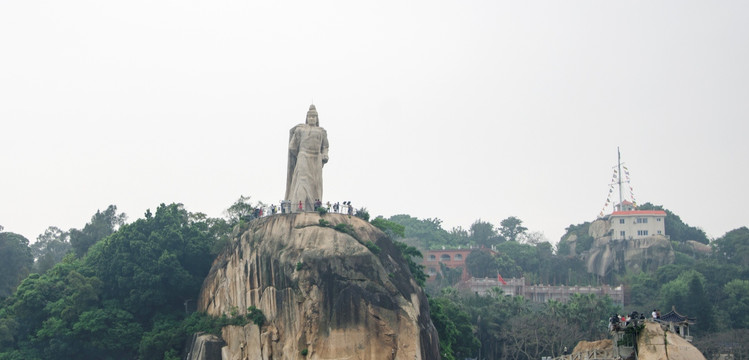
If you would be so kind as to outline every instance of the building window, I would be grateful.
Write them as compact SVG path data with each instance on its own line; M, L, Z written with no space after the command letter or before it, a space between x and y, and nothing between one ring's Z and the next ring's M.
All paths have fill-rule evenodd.
M648 222L647 220L649 219L645 218L637 218L636 221L638 223L646 223Z
M428 271L428 272L430 275L434 275L438 273L437 272L435 268L434 267L430 267Z
M621 218L623 219L619 219L619 223L622 224L626 223L625 222L625 219Z
M659 230L658 229L657 234L661 235L663 233L661 232L663 231Z
M623 239L625 236L625 231L621 230L623 231L620 231L620 235Z
M657 218L657 221L660 222L661 222L661 218Z
M462 259L462 254L457 254L454 256L454 260L459 261L463 260Z
M648 230L637 230L637 235L640 236L647 236L648 234Z
M449 254L442 254L440 257L440 261L451 261L451 258Z
M436 260L436 256L434 254L430 254L429 256L429 260L433 260L432 261Z

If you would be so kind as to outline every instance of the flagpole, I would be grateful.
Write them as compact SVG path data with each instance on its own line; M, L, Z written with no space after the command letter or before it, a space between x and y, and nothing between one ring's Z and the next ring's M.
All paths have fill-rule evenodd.
M623 204L622 181L621 170L621 159L619 147L617 147L618 161L618 176L619 196L620 200L619 207L619 211L624 211Z

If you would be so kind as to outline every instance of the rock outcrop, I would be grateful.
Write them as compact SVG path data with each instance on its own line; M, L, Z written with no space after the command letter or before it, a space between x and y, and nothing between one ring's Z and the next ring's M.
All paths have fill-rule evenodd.
M637 360L705 360L704 355L688 341L676 334L666 331L664 326L658 323L651 321L646 321L644 329L639 334L637 340ZM580 341L574 349L572 359L581 358L616 358L617 351L613 346L612 339L606 339L592 342L584 341ZM582 356L573 356L576 354L582 354ZM630 359L635 359L633 355Z
M212 334L196 333L190 339L186 345L187 353L185 358L189 360L221 360L222 356L222 349L225 345L225 342L217 336Z
M260 308L267 319L264 325L226 326L221 333L226 345L222 350L222 359L439 359L438 336L430 318L427 300L423 292L413 279L397 248L384 233L359 218L338 214L299 213L276 215L255 220L232 246L219 255L203 285L198 304L199 310L215 316L237 312L243 315L251 305Z
M695 347L689 342L683 338L671 332L667 332L660 324L648 321L645 327L638 337L638 360L705 360L704 355Z
M606 236L595 239L590 250L582 254L588 272L601 276L605 276L611 272L624 273L628 271L654 271L660 266L673 263L675 255L669 240L663 236L657 235L644 238L632 239L612 240L610 236Z
M585 264L588 272L603 277L613 272L622 274L628 271L654 271L660 266L673 263L675 256L674 250L669 240L665 236L657 235L642 238L628 239L612 239L610 222L605 219L598 219L590 224L588 228L588 235L594 239L589 249L581 249L578 245L579 240L576 234L570 233L561 240L570 247L570 255L579 256Z
M602 339L604 340L591 341L587 341L583 340L579 341L573 350L571 354L582 353L586 354L595 352L596 356L594 358L615 358L613 347L613 343L611 339Z

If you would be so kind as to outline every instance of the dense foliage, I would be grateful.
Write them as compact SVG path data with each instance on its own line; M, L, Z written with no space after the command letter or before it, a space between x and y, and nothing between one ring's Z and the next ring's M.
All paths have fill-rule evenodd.
M662 210L666 212L665 223L664 225L666 234L674 241L683 242L690 240L696 241L704 244L708 244L709 240L703 230L689 225L683 222L680 217L669 210L660 205L654 205L650 203L638 205L637 210Z
M573 254L568 242L561 241L558 250L546 241L535 241L519 219L512 217L503 220L498 227L484 220L477 220L467 231L456 227L449 232L442 229L440 219L422 220L405 215L392 216L391 221L404 226L405 241L423 250L447 248L473 247L474 251L466 257L466 267L470 275L477 277L522 277L530 284L581 285L623 285L625 292L625 308L618 311L627 313L634 311L649 313L655 308L664 313L674 309L698 320L690 332L705 341L694 341L709 357L719 352L730 352L738 346L720 339L735 339L737 334L749 331L749 241L749 229L743 227L730 231L719 238L709 241L702 230L684 223L679 216L660 206L645 204L639 209L663 209L666 213L666 232L670 237L676 258L673 264L663 266L652 272L614 273L604 278L588 273L580 255L591 248L594 239L588 234L590 222L569 226L564 238L574 235L576 248ZM520 298L477 296L444 290L457 284L462 269L448 269L443 263L435 280L426 284L435 323L439 327L443 351L456 356L507 359L527 359L558 355L561 343L570 348L580 339L594 340L605 336L601 329L613 309L608 302L585 306L585 301L592 302L596 299L578 299L570 304L517 305ZM481 343L480 353L455 352L456 337L468 335L451 331L457 324L450 325L445 318L455 322L462 318L460 311L470 314L468 322ZM712 251L698 250L690 240L711 245ZM492 247L493 251L477 250L482 247ZM569 335L563 340L554 336ZM596 313L595 308L607 310ZM465 343L470 343L470 339L461 339Z
M518 217L507 217L497 225L478 219L467 229L442 230L440 219L421 220L407 215L374 218L371 223L393 238L414 277L428 292L432 318L440 336L441 351L445 359L479 358L524 360L558 355L581 339L592 340L606 337L606 320L611 313L658 310L665 313L673 308L698 320L691 329L695 344L711 359L715 354L731 352L739 359L747 359L746 335L749 330L749 229L743 226L709 242L703 231L684 223L679 217L666 209L666 226L677 260L652 272L615 273L603 279L587 273L579 254L589 249L594 239L588 235L589 223L568 226L566 237L574 234L577 240L574 254L565 241L556 249L538 233L529 232ZM243 196L226 211L227 219L211 218L201 213L189 213L178 204L162 205L129 225L113 205L96 213L83 228L65 231L51 226L32 243L18 234L0 231L0 359L178 359L186 337L197 331L217 332L225 324L265 323L265 316L257 309L250 308L240 316L238 309L218 319L187 311L195 306L195 297L216 253L231 241L232 231L245 228L258 212L248 197ZM521 297L506 296L497 288L482 296L455 290L464 269L450 269L442 263L436 280L426 284L421 250L444 248L474 248L466 258L466 270L476 277L524 277L529 284L599 285L604 281L625 287L625 310L614 307L609 299L593 296L575 296L568 302L531 303ZM690 240L711 245L698 251ZM640 209L663 209L647 203Z
M215 239L207 222L190 221L190 214L178 204L162 205L152 214L147 211L146 216L91 244L82 258L69 257L42 274L32 274L19 285L17 291L5 301L0 311L0 359L130 359L135 358L150 359L177 358L187 334L197 329L210 330L215 327L215 321L198 314L187 318L185 308L190 301L194 302L213 258L210 250ZM103 216L112 219L114 212L98 213L80 234L107 234L105 225L112 226L117 222L99 220ZM77 255L82 248L73 246Z
M581 339L598 339L607 335L607 318L619 310L609 298L592 295L576 295L567 303L552 301L542 304L533 304L520 297L505 296L499 288L493 289L488 295L482 296L476 294L462 293L452 288L443 288L439 295L430 297L430 309L433 321L439 333L441 352L446 359L478 358L483 359L517 359L527 360L538 359L544 356L560 356L565 347L571 348Z
M19 282L28 275L33 263L32 250L28 247L29 241L21 235L9 232L0 232L0 298L6 297L12 294Z

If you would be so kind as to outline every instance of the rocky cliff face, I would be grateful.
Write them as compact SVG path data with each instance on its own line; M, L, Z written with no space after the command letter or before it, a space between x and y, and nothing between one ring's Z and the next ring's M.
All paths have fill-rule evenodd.
M674 333L665 331L665 327L658 323L646 320L644 329L639 333L637 341L637 360L705 360L704 355L695 347L691 343ZM574 349L572 358L594 358L591 355L595 354L597 358L616 358L618 351L614 347L611 339L590 342L586 341L580 341ZM634 355L626 358L629 359L635 359Z
M236 311L244 314L251 305L261 309L267 318L265 325L227 326L221 332L226 345L222 350L223 359L439 359L437 332L431 322L426 297L411 276L406 263L397 255L399 251L384 233L359 218L336 214L299 213L270 216L254 221L237 242L218 257L204 283L198 303L199 310L218 316ZM353 231L343 232L331 228L339 224L348 224ZM320 218L328 222L331 226L320 226Z
M704 355L695 347L689 342L683 338L671 332L665 331L665 326L652 322L646 322L645 328L638 337L638 360L705 360Z
M589 235L595 239L589 250L580 253L579 248L577 253L583 260L589 273L605 276L611 272L624 273L628 271L654 271L660 266L673 263L675 256L673 248L670 242L666 237L659 235L638 239L614 240L609 234L611 228L609 222L605 220L597 220L590 224L588 231ZM570 245L571 254L575 254L577 237L573 234L562 239Z
M611 272L624 273L628 271L654 271L660 266L673 263L675 255L669 241L664 236L655 236L639 239L613 240L608 236L595 240L593 245L589 251L582 255L589 273L594 273L600 276L604 276Z

